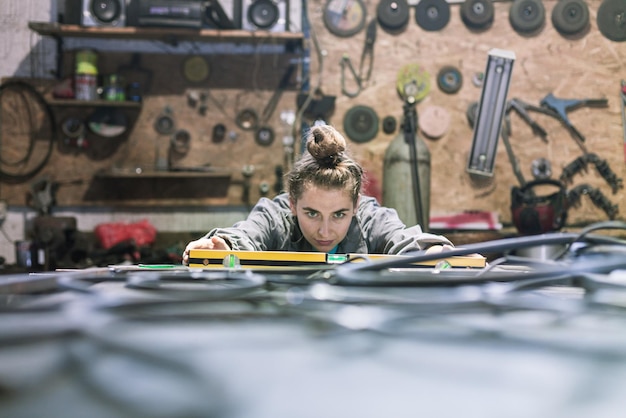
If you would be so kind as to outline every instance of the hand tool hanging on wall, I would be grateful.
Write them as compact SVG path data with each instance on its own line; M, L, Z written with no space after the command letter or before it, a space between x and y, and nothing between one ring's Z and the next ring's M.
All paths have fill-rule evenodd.
M587 165L588 163L594 164L598 173L611 187L613 193L615 194L619 189L623 188L623 182L610 167L606 159L602 159L593 153L586 153L565 166L560 177L561 181L567 183L571 183L574 175L582 171L586 171Z
M557 98L551 93L541 100L541 106L552 110L557 114L557 119L561 121L563 125L567 128L577 141L583 143L585 142L585 138L568 119L567 112L584 106L593 107L608 107L608 99L561 99Z
M614 220L619 211L618 205L614 204L598 189L594 188L587 184L582 184L571 189L567 194L567 199L571 207L579 207L582 194L589 196L593 204L605 212L609 219Z
M341 85L342 93L347 96L352 98L357 97L364 87L364 84L370 79L373 67L373 50L376 39L376 32L377 22L373 18L367 26L365 43L361 55L358 74L352 64L349 56L344 54L340 62L341 70ZM345 77L346 68L349 69L356 86L354 90L349 91L346 85L346 75ZM364 68L367 62L367 69Z

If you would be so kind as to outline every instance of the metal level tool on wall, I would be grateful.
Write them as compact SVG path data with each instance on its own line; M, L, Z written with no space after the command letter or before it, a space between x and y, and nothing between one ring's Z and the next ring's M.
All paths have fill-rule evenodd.
M473 132L473 140L467 168L468 173L483 176L492 176L494 167L498 140L502 127L503 118L506 110L506 101L515 55L512 51L493 49L489 51L482 91Z

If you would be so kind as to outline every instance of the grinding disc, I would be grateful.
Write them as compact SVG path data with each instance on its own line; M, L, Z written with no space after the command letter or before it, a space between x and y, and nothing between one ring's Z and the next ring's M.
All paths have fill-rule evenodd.
M420 116L418 121L419 127L423 134L429 138L433 139L437 139L443 136L449 130L451 117L448 111L442 107L438 106L429 106L420 112Z
M349 37L354 35L361 31L365 25L367 10L363 0L353 0L349 1L341 0L328 0L324 6L322 19L326 27L330 32L339 37Z
M543 26L545 22L545 9L541 0L514 0L514 1L509 10L509 20L513 29L519 33L525 33L527 34L535 32Z
M275 136L274 132L272 128L268 126L262 126L256 131L255 138L256 143L262 146L268 146L272 144L274 140Z
M430 74L419 65L417 64L407 64L398 71L396 82L397 90L401 97L406 100L409 97L413 97L417 102L423 99L430 93Z
M186 58L183 62L183 73L184 77L188 82L197 83L202 82L208 79L210 72L209 65L205 58L197 55L193 55Z
M439 70L437 77L437 83L440 89L444 92L449 94L453 94L459 91L462 87L463 79L461 72L455 67L451 66L444 66Z
M486 29L490 27L494 20L494 8L492 0L465 0L460 7L460 12L462 20L467 27L473 29Z
M379 119L375 111L370 107L361 105L357 105L348 110L345 115L343 123L345 132L348 137L355 142L360 143L368 142L374 138L378 132Z
M410 15L409 10L409 6L407 0L382 0L378 3L377 10L377 20L383 30L394 33L402 31L406 26L409 20Z
M382 128L384 133L387 134L391 134L395 132L397 127L397 123L396 118L390 115L383 118L382 124L383 126Z
M610 40L620 42L626 41L626 2L623 0L604 0L599 7L597 13L597 24L599 29L603 36Z
M559 0L552 11L551 19L554 27L557 31L564 35L573 35L581 33L589 28L590 19L590 15L588 7L584 0Z
M417 24L423 29L429 31L437 31L443 29L448 23L450 19L450 6L446 0L420 0L415 9L415 19Z
M254 130L258 127L259 119L257 113L252 109L244 109L238 113L236 117L236 123L238 127L244 130Z

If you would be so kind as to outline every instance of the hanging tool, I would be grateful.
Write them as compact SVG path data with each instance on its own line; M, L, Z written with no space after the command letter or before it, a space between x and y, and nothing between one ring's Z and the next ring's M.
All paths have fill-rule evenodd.
M568 119L567 112L583 106L594 107L608 107L608 99L561 99L557 98L551 93L541 100L541 106L542 106L555 111L559 119L577 140L584 144L585 138L574 126Z
M620 88L621 108L622 116L623 134L624 138L623 142L624 148L624 160L626 163L626 80L622 79Z
M567 201L571 207L576 207L580 206L580 199L583 194L588 195L594 205L604 211L610 220L614 220L619 211L618 205L614 204L598 189L594 188L587 184L581 184L571 189L567 194Z
M341 81L342 93L347 96L352 98L357 96L362 91L365 82L369 81L372 72L373 64L373 49L376 38L376 31L377 23L375 19L372 19L367 27L366 34L366 39L361 56L358 74L356 71L348 55L344 54L340 62L341 70ZM346 68L349 70L356 85L356 89L353 91L349 91L346 87L346 79L345 74ZM367 69L364 68L367 62Z
M540 136L543 141L547 143L547 132L535 121L529 115L528 111L531 110L545 114L557 118L557 113L544 107L535 106L527 103L515 97L508 102L509 110L515 110L531 128L534 134Z

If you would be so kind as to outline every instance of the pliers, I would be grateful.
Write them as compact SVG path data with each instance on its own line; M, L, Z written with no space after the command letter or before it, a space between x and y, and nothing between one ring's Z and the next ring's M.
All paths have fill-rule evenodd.
M368 25L366 31L366 37L359 66L359 72L357 73L352 64L348 55L344 54L340 63L341 67L341 79L342 93L349 97L356 97L362 89L365 82L369 80L371 76L373 65L373 50L376 39L377 23L376 19L372 19ZM357 87L355 91L347 91L345 80L345 75L344 75L346 67L349 69L355 81ZM367 62L367 70L364 69Z

